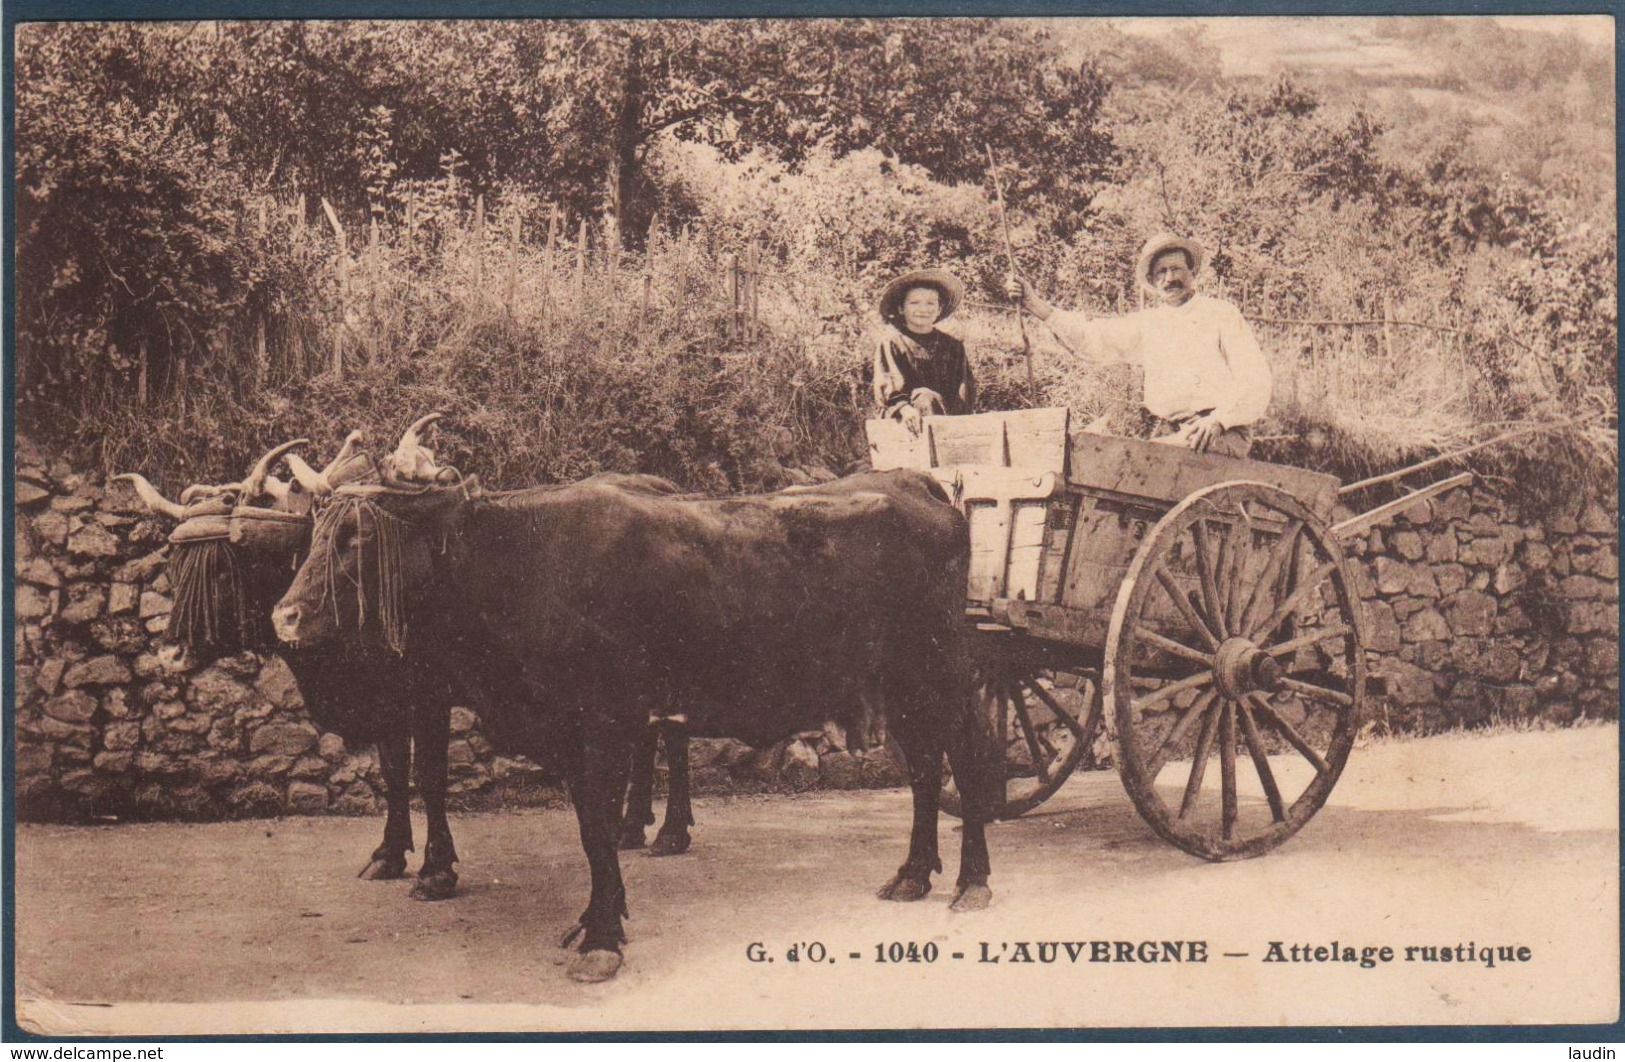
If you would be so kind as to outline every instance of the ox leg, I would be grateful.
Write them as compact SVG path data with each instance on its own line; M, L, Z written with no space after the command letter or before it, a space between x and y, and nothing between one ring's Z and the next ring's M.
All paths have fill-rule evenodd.
M622 919L628 916L625 892L618 860L617 839L619 812L626 788L629 764L628 743L613 734L589 732L584 735L582 752L571 780L571 793L577 814L580 835L591 873L591 900L579 923L584 935L578 951L569 964L568 973L573 981L596 982L613 978L623 962L620 947L624 939Z
M623 850L642 849L645 845L645 827L656 822L652 806L655 765L659 733L655 720L651 719L650 724L634 746L630 783L618 846Z
M416 714L415 762L418 787L424 801L427 818L427 833L423 864L411 892L413 899L428 900L448 899L455 894L458 876L452 865L458 861L446 812L448 776L449 710L441 708L419 710Z
M913 822L908 856L893 878L878 891L878 898L905 902L923 899L931 890L931 874L942 869L938 851L937 824L942 778L942 750L940 742L930 741L928 734L910 733L899 727L897 735L908 762L913 800Z
M664 821L649 852L650 856L681 855L689 849L691 842L688 828L694 823L690 796L689 737L685 718L679 717L661 722L660 730L664 737L668 766L668 794Z
M372 853L370 860L358 876L366 880L393 880L404 876L406 865L405 853L414 849L410 816L409 775L412 737L408 731L387 733L378 743L379 758L384 780L386 803L386 819L383 842Z
M998 748L991 736L963 731L951 742L948 753L954 776L960 788L962 808L960 867L951 909L958 912L984 909L990 905L992 894L988 884L990 860L986 837L986 824L992 817L994 786L1002 765L994 760L992 753Z

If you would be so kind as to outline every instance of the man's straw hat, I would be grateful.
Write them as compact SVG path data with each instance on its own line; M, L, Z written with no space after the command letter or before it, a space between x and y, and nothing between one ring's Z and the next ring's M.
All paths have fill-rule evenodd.
M885 285L879 300L879 308L882 319L889 320L900 314L907 292L914 287L932 287L940 293L942 305L939 321L950 317L963 301L965 290L963 283L956 277L946 271L938 269L923 269L904 274Z
M1206 253L1202 245L1195 240L1164 232L1153 236L1141 247L1136 266L1136 278L1140 284L1150 283L1149 271L1157 256L1169 250L1183 250L1189 257L1193 277L1201 272L1206 262Z

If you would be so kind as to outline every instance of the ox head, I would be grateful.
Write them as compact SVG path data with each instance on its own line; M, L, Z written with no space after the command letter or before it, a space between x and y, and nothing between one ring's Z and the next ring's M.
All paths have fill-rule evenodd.
M276 635L286 643L302 646L327 644L347 635L365 644L381 644L399 654L405 652L407 613L433 579L435 558L457 530L465 504L481 494L478 482L434 463L433 455L418 443L416 435L431 418L422 419L409 428L383 471L381 484L350 484L333 490L313 529L309 554L271 614Z
M170 538L168 573L174 601L160 660L170 671L187 671L217 654L261 646L270 641L269 616L271 605L285 588L310 536L312 494L269 474L278 457L297 459L291 450L307 442L301 439L275 447L257 461L245 480L218 485L194 484L181 493L181 502L170 501L141 475L125 474L114 478L128 480L151 511L179 521Z

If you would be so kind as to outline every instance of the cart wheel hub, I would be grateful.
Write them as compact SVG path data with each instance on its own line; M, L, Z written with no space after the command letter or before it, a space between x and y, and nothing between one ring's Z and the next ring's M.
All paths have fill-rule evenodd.
M1233 699L1254 691L1271 692L1278 688L1283 677L1280 665L1272 656L1245 638L1232 638L1223 643L1216 654L1215 669L1216 682L1222 694Z

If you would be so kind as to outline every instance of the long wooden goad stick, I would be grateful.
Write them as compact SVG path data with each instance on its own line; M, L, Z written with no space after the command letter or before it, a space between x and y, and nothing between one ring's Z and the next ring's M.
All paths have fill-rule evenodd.
M1344 496L1374 485L1393 481L1417 472L1519 437L1557 431L1601 418L1605 415L1594 413L1585 416L1529 426L1484 440L1405 467L1392 472L1351 483L1339 489L1338 496Z
M1011 275L1018 274L1002 191L1002 186L997 173L995 160L990 144L985 144L990 173L994 186L1001 229ZM1023 344L1023 352L1026 363L1027 381L1029 392L1035 402L1037 398L1031 342L1025 324L1025 317L1019 300L1013 303Z

